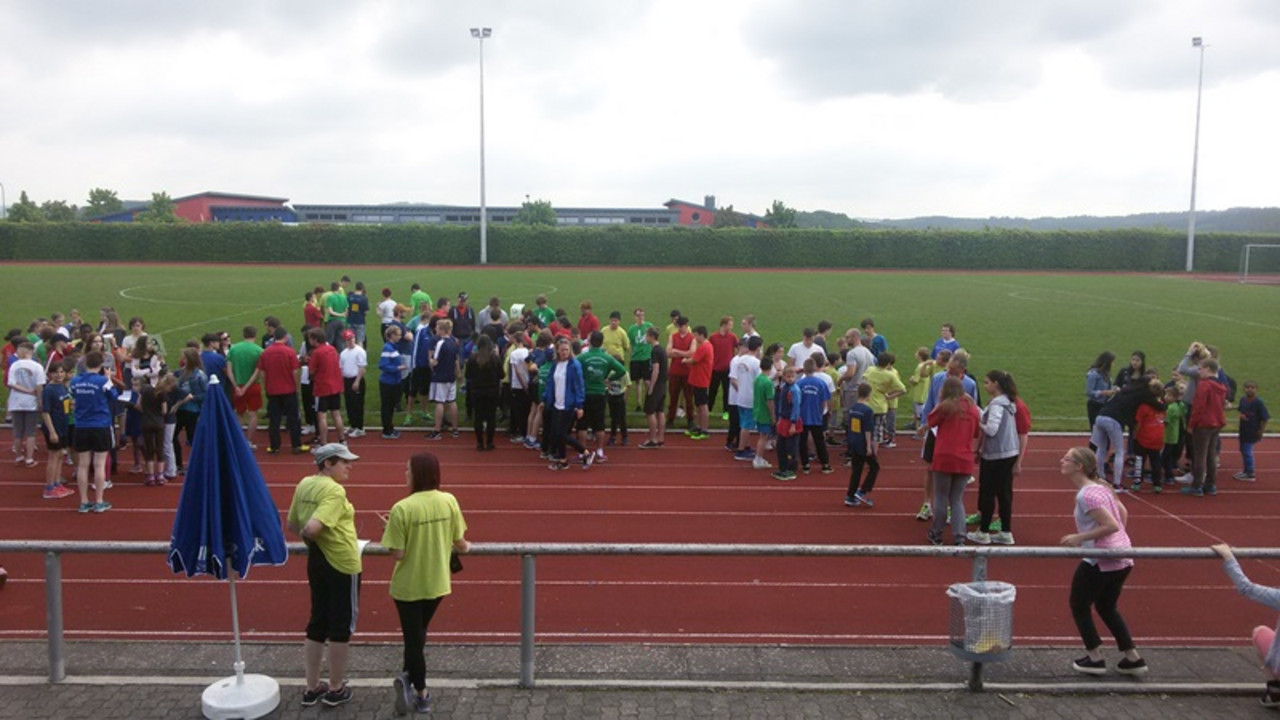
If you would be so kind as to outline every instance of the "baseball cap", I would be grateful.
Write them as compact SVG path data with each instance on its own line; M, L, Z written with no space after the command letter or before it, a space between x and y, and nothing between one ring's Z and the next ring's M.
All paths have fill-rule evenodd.
M321 465L331 458L337 458L350 461L354 461L360 458L350 451L347 446L341 443L328 443L312 451L317 465Z
M354 331L348 329L342 331L341 335L342 339L354 339L355 335Z

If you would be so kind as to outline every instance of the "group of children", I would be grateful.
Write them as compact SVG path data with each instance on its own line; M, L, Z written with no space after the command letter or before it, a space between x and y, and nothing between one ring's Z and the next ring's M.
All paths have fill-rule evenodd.
M1107 351L1098 357L1085 376L1091 426L1091 445L1103 462L1114 452L1110 467L1113 487L1124 489L1124 468L1131 464L1129 489L1137 493L1147 481L1154 493L1161 493L1168 479L1184 485L1181 493L1196 497L1216 494L1221 436L1228 411L1235 410L1239 417L1239 445L1243 468L1232 477L1238 481L1253 482L1257 476L1253 448L1261 440L1270 416L1253 380L1242 384L1243 396L1235 406L1236 383L1221 369L1216 348L1194 341L1168 380L1163 382L1154 368L1147 367L1145 354L1137 350L1112 382L1109 375L1115 355ZM1128 445L1122 435L1129 429ZM1134 455L1127 463L1126 453Z

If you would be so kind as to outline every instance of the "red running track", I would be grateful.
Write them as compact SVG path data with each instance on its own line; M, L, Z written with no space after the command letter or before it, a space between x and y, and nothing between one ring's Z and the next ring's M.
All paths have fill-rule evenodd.
M421 434L409 433L396 442L369 437L351 442L361 456L348 487L362 538L381 539L380 513L404 495L403 462L411 453L428 447L443 459L445 488L458 496L475 542L614 542L924 544L925 525L912 517L920 505L923 468L914 441L885 452L873 510L843 507L847 470L780 483L730 457L715 440L696 443L678 436L664 450L611 449L608 464L551 473L534 453L501 441L497 452L477 454L470 436L428 443ZM612 642L938 644L944 642L949 612L944 588L971 575L971 561L959 559L860 558L552 557L538 559L538 634L540 642ZM159 556L65 556L64 599L67 634L72 638L188 640L230 637L230 614L226 583L174 576ZM1140 645L1238 645L1255 624L1272 624L1272 613L1235 595L1215 561L1140 560L1120 605ZM1259 481L1251 485L1229 479L1240 465L1233 441L1227 441L1218 497L1195 499L1177 493L1126 495L1132 537L1139 546L1270 545L1280 495L1277 451L1259 448ZM39 497L43 470L8 466L0 468L0 526L6 539L167 540L180 487L142 488L136 476L121 474L109 496L116 508L100 516L75 513L76 498L46 502ZM433 627L433 640L454 642L514 642L519 632L519 559L512 557L471 557ZM1076 561L1023 559L990 562L989 576L1018 586L1015 633L1020 644L1076 644L1065 596ZM1072 489L1056 470L1062 451L1083 438L1035 437L1025 473L1016 482L1014 535L1020 545L1054 545L1072 529ZM307 616L305 563L295 558L282 568L259 567L237 585L243 633L248 640L297 639ZM34 553L0 558L11 576L0 596L0 639L41 637L45 627L42 558ZM371 556L366 561L358 640L397 641L400 635L393 605L386 594L391 561ZM308 457L260 455L262 470L283 513L294 483L309 471ZM1246 570L1258 582L1280 586L1280 562L1247 561ZM969 491L966 506L976 507L976 491Z

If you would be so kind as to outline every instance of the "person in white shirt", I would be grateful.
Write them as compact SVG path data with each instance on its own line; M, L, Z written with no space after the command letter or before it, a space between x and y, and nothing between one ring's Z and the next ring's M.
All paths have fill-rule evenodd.
M345 346L339 356L339 366L343 381L344 399L348 417L349 437L357 438L365 436L364 410L366 385L367 353L362 346L356 343L355 331L348 329L342 332L341 336Z

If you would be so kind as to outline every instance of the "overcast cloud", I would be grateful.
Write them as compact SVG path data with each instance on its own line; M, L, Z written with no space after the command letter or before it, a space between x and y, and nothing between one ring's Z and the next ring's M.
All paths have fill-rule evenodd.
M699 201L708 193L740 210L763 213L774 198L803 210L827 209L859 217L1116 214L1186 208L1189 193L1198 60L1189 38L1202 34L1207 42L1198 207L1275 206L1280 146L1273 126L1280 109L1280 3L1263 0L1045 0L701 0L534 0L226 1L218 3L0 0L0 178L10 205L24 189L35 200L62 199L83 205L90 187L114 188L124 199L144 199L159 189L176 196L215 190L287 197L296 203L479 202L478 45L467 28L490 25L494 35L484 45L488 198L491 205L516 205L529 195L562 206L656 207L671 197Z

